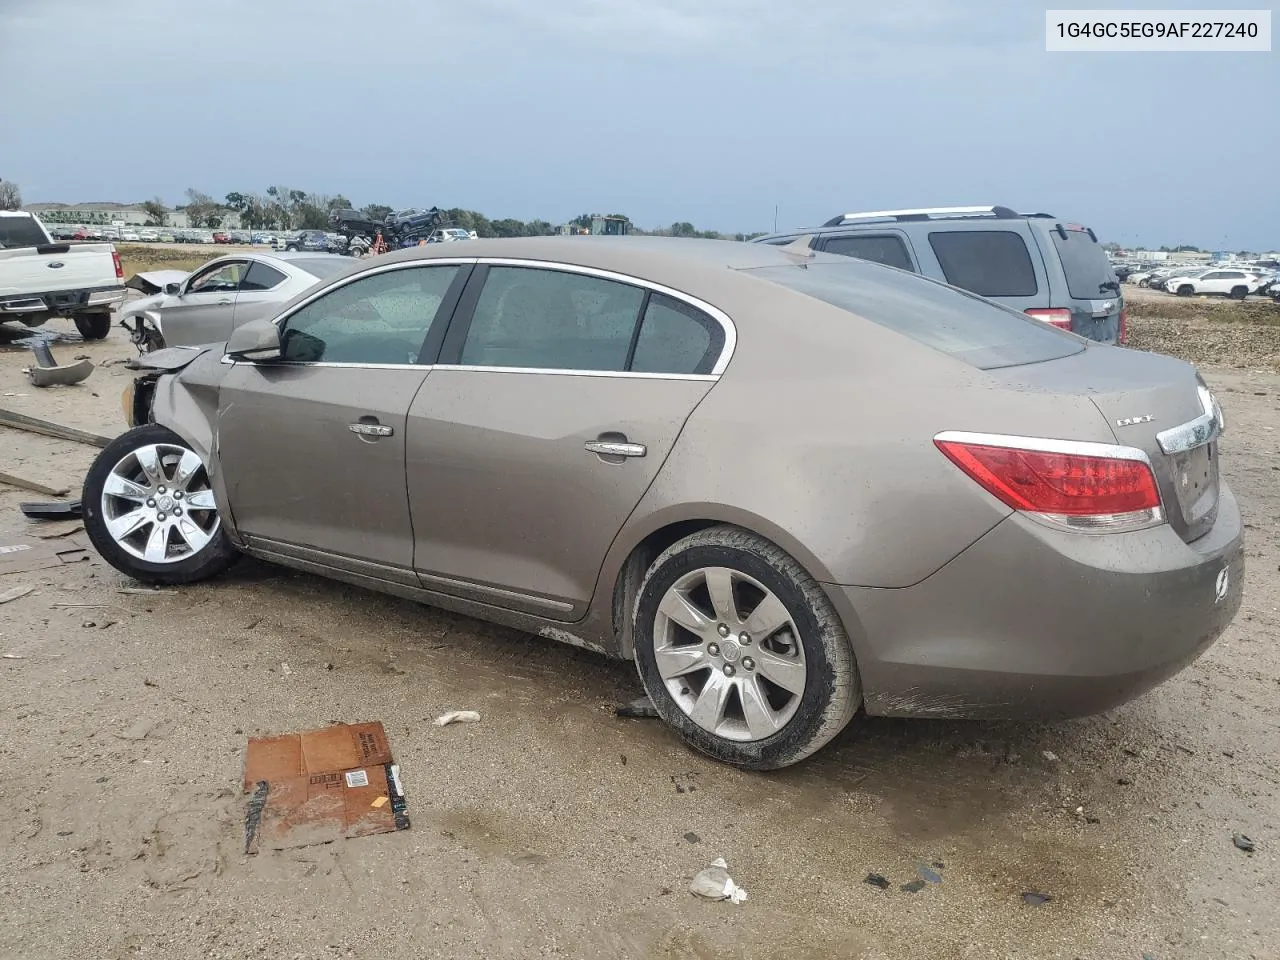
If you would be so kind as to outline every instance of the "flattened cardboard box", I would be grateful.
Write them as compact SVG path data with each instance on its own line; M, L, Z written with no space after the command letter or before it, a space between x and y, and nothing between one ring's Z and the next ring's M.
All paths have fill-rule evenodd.
M404 792L382 723L349 724L337 724L323 729L266 738L250 738L246 752L243 788L249 796L245 825L245 853L256 853L261 849L283 849L409 828Z
M17 535L0 539L0 575L38 570L91 559L91 546L84 533L76 533L54 540L43 539L34 534L28 535Z

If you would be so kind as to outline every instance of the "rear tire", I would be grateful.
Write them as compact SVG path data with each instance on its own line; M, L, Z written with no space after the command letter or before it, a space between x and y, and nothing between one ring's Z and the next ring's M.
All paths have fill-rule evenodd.
M1244 286L1236 286L1228 294L1229 298L1237 300L1244 300L1248 295L1248 288Z
M111 313L91 313L75 315L73 320L78 331L85 341L102 340L109 334L111 326Z
M664 551L652 564L641 583L634 612L635 659L642 682L660 717L675 729L690 746L722 762L753 770L778 769L801 761L825 745L848 724L861 702L860 683L850 640L828 596L796 560L768 541L736 526L716 526L688 536Z
M104 448L88 471L81 494L84 526L96 550L118 571L146 583L168 585L188 583L210 578L230 567L240 556L223 529L213 498L206 467L183 439L167 428L152 422L130 430Z
M1137 282L1140 288L1149 288L1149 279L1143 279Z

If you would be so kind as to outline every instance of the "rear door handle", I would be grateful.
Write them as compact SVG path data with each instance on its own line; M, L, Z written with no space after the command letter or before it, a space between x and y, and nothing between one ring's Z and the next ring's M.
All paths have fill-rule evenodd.
M392 426L375 423L358 422L349 424L349 429L351 432L361 436L380 437L392 436L395 432Z
M643 444L619 441L606 441L599 440L586 442L584 446L587 451L600 455L609 456L634 457L644 457L647 453L647 447Z
M231 305L233 301L230 299L219 299L216 303L216 305Z

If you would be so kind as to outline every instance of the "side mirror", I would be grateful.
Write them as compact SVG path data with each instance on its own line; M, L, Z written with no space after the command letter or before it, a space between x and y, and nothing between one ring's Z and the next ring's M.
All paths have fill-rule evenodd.
M181 283L169 283L164 286L163 292L167 295L175 296L180 294L182 286Z
M279 359L281 355L281 345L279 329L275 323L265 319L260 319L248 322L234 329L227 344L226 354L234 359L255 362L263 362Z

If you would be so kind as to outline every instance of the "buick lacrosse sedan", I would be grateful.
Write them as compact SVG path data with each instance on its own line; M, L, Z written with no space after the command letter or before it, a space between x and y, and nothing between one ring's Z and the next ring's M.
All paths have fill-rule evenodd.
M743 768L780 768L814 753L863 709L869 714L952 718L1095 713L1131 699L1188 665L1223 631L1241 604L1242 517L1218 470L1221 410L1193 367L1168 357L1095 344L972 294L883 265L812 252L805 237L785 247L683 239L562 237L428 245L366 260L362 268L306 290L272 317L237 326L226 344L157 351L132 362L143 371L124 399L132 428L103 451L87 476L82 498L89 535L108 562L139 580L172 585L216 576L243 553L633 660L659 715L696 749Z

